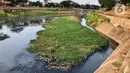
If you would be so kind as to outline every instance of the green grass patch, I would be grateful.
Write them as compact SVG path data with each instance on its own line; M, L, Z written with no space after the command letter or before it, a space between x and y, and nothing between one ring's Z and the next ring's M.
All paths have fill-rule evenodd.
M54 11L48 10L50 11L44 10L32 10L34 11L29 11L21 12L23 11L19 12L15 12L5 13L1 11L0 12L0 19L7 17L14 17L23 16L21 17L26 16L43 16L53 14L58 14L58 11Z
M0 17L4 17L5 15L5 13L0 11Z
M93 27L97 27L95 26L99 25L104 22L109 22L110 20L109 19L95 13L88 13L87 16L87 24Z
M1 12L0 10L0 16L1 18L6 17L17 17L18 15L19 14L13 13L9 13Z
M32 40L31 43L31 47L27 50L33 53L44 53L50 56L58 57L57 62L64 62L75 63L83 61L81 60L83 59L92 53L98 48L101 46L103 46L108 42L105 39L96 32L94 32L91 30L87 28L83 28L80 23L79 21L71 20L69 16L67 17L59 17L51 21L45 23L45 24L48 28L39 32L38 33L38 39L36 40Z
M7 13L7 16L10 17L17 17L18 15L19 14L11 13Z
M58 11L56 10L33 10L32 13L36 13L45 14L58 14Z

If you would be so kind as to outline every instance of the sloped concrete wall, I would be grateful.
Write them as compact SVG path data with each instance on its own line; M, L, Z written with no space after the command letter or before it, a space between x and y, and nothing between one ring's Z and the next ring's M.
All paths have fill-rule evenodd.
M116 16L109 15L105 14L98 13L98 14L106 17L110 19L110 23L111 23L115 26L119 26L125 29L130 29L130 19L124 17Z
M110 19L112 21L109 23L103 23L100 25L96 27L96 30L101 33L109 37L119 43L119 45L114 51L106 60L94 73L130 73L130 29L129 31L130 27L130 19L118 17L117 16L113 16L105 15L99 14L106 17Z

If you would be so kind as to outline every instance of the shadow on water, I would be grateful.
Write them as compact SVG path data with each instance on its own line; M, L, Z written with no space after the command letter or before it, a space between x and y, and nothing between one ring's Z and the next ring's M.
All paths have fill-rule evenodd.
M0 41L1 41L6 39L10 37L6 34L0 33Z
M104 47L105 50L103 51L98 51L88 58L84 63L77 67L71 69L67 71L51 70L47 70L46 67L46 63L45 63L41 61L37 61L36 59L36 55L31 54L25 50L27 49L25 48L29 47L29 44L30 40L34 39L38 38L37 37L36 33L41 30L44 30L44 26L43 28L42 25L45 21L45 20L49 20L52 18L45 18L41 19L22 20L18 19L21 21L8 20L4 23L0 25L0 58L0 73L93 73L104 61L112 52L114 50L110 47ZM86 23L83 18L82 23Z

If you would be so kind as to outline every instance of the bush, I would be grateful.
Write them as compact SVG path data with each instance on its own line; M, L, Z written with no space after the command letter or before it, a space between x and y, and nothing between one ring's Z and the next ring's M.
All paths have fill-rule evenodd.
M4 12L0 12L0 17L6 16L5 15L5 13Z
M103 18L99 18L98 21L98 25L105 21L105 19Z
M103 22L109 22L109 19L99 15L95 13L91 13L87 14L87 23L89 26L96 27L96 26L101 24Z
M12 17L17 17L19 15L12 13L7 13L7 16Z

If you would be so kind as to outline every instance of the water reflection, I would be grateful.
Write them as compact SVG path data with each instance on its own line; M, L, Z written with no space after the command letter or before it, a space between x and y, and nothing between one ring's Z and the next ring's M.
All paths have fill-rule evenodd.
M6 33L4 33L9 31L7 30L9 30L14 33L19 33L23 31L25 27L31 26L35 26L40 25L44 22L46 21L43 19L32 20L28 21L29 20L24 21L20 20L22 21L15 21L14 19L10 20L12 19L8 20L9 19L2 21L5 23L1 23L0 26L0 41L10 38L10 36Z
M41 24L43 24L44 20L45 19L27 20L15 21L13 18L12 20L8 20L6 21L5 19L4 23L1 23L0 26L0 59L1 57L0 62L0 73L10 73L12 72L8 72L9 68L10 68L20 65L24 65L32 61L34 61L34 55L31 54L25 50L29 45L30 40L35 39L36 39L37 35L36 34L37 32L44 29Z
M2 29L2 25L0 25L0 29Z
M45 21L41 19L39 20L34 20L26 21L28 20L24 21L19 21L9 20L5 20L5 23L0 26L0 29L2 29L2 25L6 25L10 30L12 32L19 33L24 30L25 27L30 26L40 25Z

